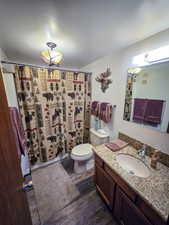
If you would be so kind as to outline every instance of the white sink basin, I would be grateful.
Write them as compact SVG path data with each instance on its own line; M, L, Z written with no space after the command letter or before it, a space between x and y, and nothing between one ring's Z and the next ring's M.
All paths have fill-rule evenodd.
M125 170L131 174L132 174L136 176L145 178L149 176L150 175L150 171L148 167L140 160L136 158L133 156L126 154L118 154L116 157L116 159L120 166Z

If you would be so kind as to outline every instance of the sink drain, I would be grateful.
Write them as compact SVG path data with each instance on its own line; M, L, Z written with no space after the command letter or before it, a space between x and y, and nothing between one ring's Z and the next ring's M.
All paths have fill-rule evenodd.
M131 174L134 175L135 173L134 172L130 170L131 171L127 171Z

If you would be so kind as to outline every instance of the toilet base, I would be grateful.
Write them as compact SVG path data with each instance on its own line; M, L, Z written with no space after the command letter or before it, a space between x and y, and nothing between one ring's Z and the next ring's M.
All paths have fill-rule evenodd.
M74 172L78 174L86 172L88 170L93 168L94 166L94 160L92 157L90 160L80 161L75 160L74 163Z

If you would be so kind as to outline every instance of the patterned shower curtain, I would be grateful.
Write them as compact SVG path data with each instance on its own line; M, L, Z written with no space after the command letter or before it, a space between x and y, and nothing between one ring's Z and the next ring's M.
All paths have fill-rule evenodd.
M25 66L16 66L15 73L15 81L19 106L21 114L27 141L27 148L29 157L32 164L39 162L46 162L56 157L61 152L69 152L75 145L89 141L90 113L91 89L90 75L85 73L67 72L51 69L51 70Z

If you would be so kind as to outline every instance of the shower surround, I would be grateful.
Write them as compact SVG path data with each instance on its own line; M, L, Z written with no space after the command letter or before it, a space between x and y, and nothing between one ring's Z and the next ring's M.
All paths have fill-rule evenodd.
M26 66L17 66L15 68L15 80L18 102L22 118L27 142L28 153L31 164L35 164L38 162L45 162L55 158L60 152L65 153L70 151L75 145L88 142L89 140L90 116L91 88L91 74L79 72L69 72L53 69L45 69Z

